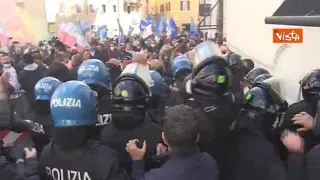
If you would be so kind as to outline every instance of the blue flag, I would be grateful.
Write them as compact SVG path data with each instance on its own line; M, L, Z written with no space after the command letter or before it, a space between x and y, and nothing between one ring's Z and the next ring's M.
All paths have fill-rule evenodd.
M90 26L89 22L85 21L79 21L78 24L78 26L83 34L85 34L90 31Z
M193 18L191 16L190 27L190 35L191 37L195 37L197 34L197 27L196 23L195 23Z
M150 24L146 21L142 20L140 22L140 31L142 32L146 30L146 27Z
M155 29L155 33L157 36L161 36L166 34L166 30L167 26L166 18L162 13L159 17L158 15L158 18L156 22Z
M167 35L172 39L174 39L177 35L178 31L175 21L174 22L173 18L170 18L170 20L168 22Z
M130 35L134 30L134 26L133 28L130 24L129 29L128 35L129 34Z
M149 24L153 24L153 20L152 15L148 13L147 20L148 25Z
M107 34L108 30L106 25L102 25L104 26L99 27L96 33L97 37L102 38L108 37L107 36Z
M117 19L119 31L119 36L118 47L119 49L120 43L124 41L124 36L123 29L120 23L119 19Z

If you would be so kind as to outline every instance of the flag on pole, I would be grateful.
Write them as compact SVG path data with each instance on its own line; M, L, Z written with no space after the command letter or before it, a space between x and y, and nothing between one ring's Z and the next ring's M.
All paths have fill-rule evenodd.
M64 23L59 26L59 40L64 44L70 47L74 46L76 43L77 45L78 50L82 50L85 47L90 45L88 43L79 31L78 27L77 27L72 23Z
M191 37L195 37L197 34L197 26L193 18L191 16L190 27L190 35Z
M101 38L99 39L107 37L107 34L108 30L106 25L102 25L104 26L99 27L96 33L97 37Z
M177 35L178 31L175 21L174 22L173 18L170 18L169 22L168 20L167 36L171 38L169 39L174 39Z
M120 23L120 21L118 18L117 21L119 30L118 45L118 49L120 45L120 43L124 41L124 36L123 29Z

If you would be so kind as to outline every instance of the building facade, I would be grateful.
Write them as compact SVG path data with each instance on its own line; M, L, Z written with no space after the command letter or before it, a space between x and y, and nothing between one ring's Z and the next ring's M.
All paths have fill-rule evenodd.
M190 19L192 16L194 20L197 24L198 23L199 11L199 0L173 0L175 1L169 0L149 0L149 12L153 15L154 19L161 14L164 14L167 18L168 19L172 17L175 21L178 27L180 27L184 24L188 24L190 23Z
M12 37L15 40L22 42L29 42L36 43L41 40L47 39L48 35L48 30L46 24L47 24L46 17L45 0L7 0L5 1L1 1L0 12L1 20L0 18L0 23L5 33L8 37Z
M56 16L49 22L49 28L51 33L57 33L60 24L75 21L73 20L81 21L85 21L92 25L92 31L97 30L98 26L107 25L109 32L107 33L112 35L111 36L119 34L118 24L117 20L118 18L124 30L124 31L128 31L130 25L138 24L140 21L140 11L139 0L80 0L69 2L71 1L56 0L59 2L55 2L55 9L52 13Z
M319 1L315 0L302 1L294 0L288 1L284 0L276 1L263 0L259 1L253 1L225 0L224 7L225 18L224 27L224 33L227 38L227 41L232 50L246 57L255 60L256 65L267 68L279 82L282 96L287 100L289 104L297 102L301 95L299 82L305 74L316 68L320 67L320 61L317 60L317 52L320 50L318 44L320 40L320 28L317 24L312 27L305 26L304 22L298 22L293 18L302 19L309 22L310 14L320 14ZM299 28L303 29L303 43L274 43L273 38L274 28ZM290 20L295 25L282 25L278 20L277 24L266 24L267 17L276 16L285 19L288 15Z

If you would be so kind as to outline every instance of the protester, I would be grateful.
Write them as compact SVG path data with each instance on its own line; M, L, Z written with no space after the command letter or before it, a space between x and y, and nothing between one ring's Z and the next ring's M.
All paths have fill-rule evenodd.
M231 50L221 33L217 33L215 41L207 40L211 32L204 33L200 31L195 36L182 27L175 33L172 27L164 28L165 36L159 26L154 24L159 31L149 36L121 33L114 36L113 28L108 26L108 37L95 37L97 27L84 28L80 17L78 27L69 32L70 38L61 38L62 32L47 41L40 41L38 45L8 40L7 44L3 43L0 52L0 138L4 143L4 157L0 152L0 179L40 179L74 179L94 180L99 179L143 179L178 179L190 180L197 179L224 180L251 179L308 180L318 179L320 112L319 98L320 80L319 69L309 71L299 84L303 100L288 106L284 98L278 78L262 67L256 68L253 60L245 59ZM39 173L34 172L37 167L35 151L31 147L35 147L40 158ZM31 148L23 153L25 147ZM4 29L6 35L11 34Z
M34 110L35 106L34 88L37 82L43 77L46 70L45 66L38 65L35 61L32 54L28 53L23 55L23 61L26 65L23 70L19 73L18 79L21 85L21 88L26 91L25 95L29 104L28 107L28 112L30 112Z
M76 54L72 56L71 59L72 69L70 71L70 76L72 80L76 80L77 78L77 72L81 63L83 62L82 56L80 54Z
M128 141L126 149L133 161L132 168L133 170L132 175L133 179L138 180L144 179L147 180L151 179L156 180L161 180L165 179L170 180L195 180L199 179L206 180L213 180L218 179L218 170L215 161L209 154L200 152L197 146L197 142L199 139L199 135L200 131L197 117L192 108L184 105L170 107L166 112L165 121L164 121L162 137L166 145L168 145L169 152L167 153L163 152L167 149L163 144L158 144L157 149L157 153L159 156L157 158L158 162L164 161L160 168L145 172L143 160L147 149L150 144L146 141L135 139ZM139 142L143 143L143 147L136 147Z

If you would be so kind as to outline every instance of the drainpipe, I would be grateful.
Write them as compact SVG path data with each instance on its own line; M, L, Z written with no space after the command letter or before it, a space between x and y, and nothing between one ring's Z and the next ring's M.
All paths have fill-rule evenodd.
M218 6L217 19L217 28L219 35L218 39L221 40L223 39L223 28L224 12L224 0L219 0Z

